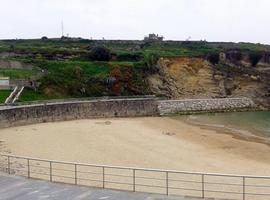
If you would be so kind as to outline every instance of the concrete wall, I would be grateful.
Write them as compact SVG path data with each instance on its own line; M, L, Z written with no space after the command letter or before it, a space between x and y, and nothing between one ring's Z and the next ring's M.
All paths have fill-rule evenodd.
M169 100L159 101L152 98L147 98L143 99L125 99L101 100L69 102L51 103L34 105L9 106L0 108L0 128L30 124L46 122L93 118L108 117L128 117L151 116L155 116L178 113L195 112L208 111L206 112L217 111L230 111L248 109L255 107L253 101L247 98L221 99L210 99L176 100Z
M108 100L77 102L56 103L52 103L44 105L33 105L23 106L9 107L0 109L0 127L7 127L23 125L36 123L68 120L81 119L104 117L127 117L148 116L157 115L157 102L152 99L127 99L123 100L119 99L120 100Z
M248 98L226 98L222 99L201 99L179 100L171 100L159 101L158 106L159 113L162 115L179 113L200 112L222 111L234 111L255 108L256 106L252 100Z

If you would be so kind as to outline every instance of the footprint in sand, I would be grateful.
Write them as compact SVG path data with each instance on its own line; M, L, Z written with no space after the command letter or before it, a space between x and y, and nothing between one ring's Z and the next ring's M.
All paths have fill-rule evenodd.
M167 132L163 132L163 134L168 136L172 136L177 135L175 133Z
M104 122L96 122L96 124L109 125L113 124L112 123L111 121L106 121Z

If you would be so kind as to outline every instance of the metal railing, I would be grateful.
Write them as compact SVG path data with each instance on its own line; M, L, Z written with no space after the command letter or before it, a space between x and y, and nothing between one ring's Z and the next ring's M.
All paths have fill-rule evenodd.
M4 171L10 174L14 174L30 178L46 180L53 182L65 183L86 186L110 189L123 190L137 192L141 192L154 193L168 195L187 196L204 198L254 200L270 200L270 176L251 176L222 174L200 173L179 171L152 169L124 167L103 165L99 165L49 160L9 155L0 155L0 168Z

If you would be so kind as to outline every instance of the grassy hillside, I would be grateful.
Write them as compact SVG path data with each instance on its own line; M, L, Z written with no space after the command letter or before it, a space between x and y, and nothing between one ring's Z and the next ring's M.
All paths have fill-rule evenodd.
M9 96L12 91L10 90L0 90L0 104L3 104L5 101Z
M54 98L79 97L99 96L138 95L151 94L146 78L150 75L158 72L157 60L161 57L195 57L204 58L225 51L232 49L237 49L241 51L263 52L270 51L270 47L267 45L244 43L210 43L203 41L181 41L150 42L138 41L109 41L63 38L63 39L17 40L4 40L0 41L0 60L2 54L9 54L1 59L10 60L14 60L30 64L35 66L40 70L18 69L0 69L0 75L11 77L13 79L18 79L22 78L29 79L33 79L37 84L37 90L25 90L20 100L22 101L35 100L40 100ZM93 50L97 47L106 47L110 53L109 59L101 61L93 56Z
M20 103L21 102L32 101L39 101L53 99L64 98L68 98L70 97L66 97L62 96L61 97L55 96L46 96L46 95L41 93L38 91L34 91L34 90L29 88L25 88L23 92L19 98Z
M25 79L30 78L36 75L38 73L34 70L26 69L0 69L0 76L9 77L12 79Z

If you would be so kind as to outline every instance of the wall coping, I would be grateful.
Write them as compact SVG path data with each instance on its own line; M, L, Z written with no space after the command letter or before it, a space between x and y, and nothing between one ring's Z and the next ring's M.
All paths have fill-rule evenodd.
M0 111L3 110L10 110L20 108L26 108L44 106L59 105L76 104L81 104L99 102L114 102L131 101L151 101L151 100L156 102L157 101L153 98L127 98L129 99L122 98L124 99L107 99L89 100L85 100L69 101L53 102L49 102L33 104L18 105L0 106Z
M196 99L180 99L176 100L178 99L174 100L158 100L158 102L180 102L195 101L210 101L225 100L248 100L252 101L253 100L247 97L238 97L236 98L212 98Z

